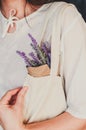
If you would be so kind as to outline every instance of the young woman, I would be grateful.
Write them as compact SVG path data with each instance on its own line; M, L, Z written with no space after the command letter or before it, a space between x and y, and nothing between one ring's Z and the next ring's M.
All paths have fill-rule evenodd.
M0 130L4 129L5 130L70 130L85 130L86 128L86 71L86 29L84 21L74 6L63 2L54 2L54 0L32 0L28 1L24 0L0 0L0 57L0 98L1 96L0 105L0 123L2 127ZM58 31L57 37L60 37L60 42L63 38L62 56L64 60L63 65L63 73L65 84L64 83L66 98L67 96L67 107L66 111L62 114L56 117L49 120L43 121L41 122L24 124L23 121L24 97L27 90L26 86L22 90L20 86L23 86L24 81L27 73L26 70L25 65L21 59L16 53L16 50L21 50L27 53L32 51L31 45L27 44L31 42L27 35L30 33L35 37L38 42L42 40L51 42L53 21L57 17ZM47 19L46 14L51 8L52 13L50 16L46 30L42 38L40 37L43 29L45 20ZM10 103L10 99L12 99L15 94L17 95L14 102ZM56 11L52 11L56 8ZM7 91L11 89L14 90ZM52 8L53 5L53 10Z

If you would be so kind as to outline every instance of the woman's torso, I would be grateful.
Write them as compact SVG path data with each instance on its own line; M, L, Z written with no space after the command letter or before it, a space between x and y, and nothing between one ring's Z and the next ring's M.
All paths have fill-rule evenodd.
M0 19L1 23L0 30L0 97L8 90L19 86L23 86L23 85L27 72L24 61L23 60L16 52L17 50L22 51L24 51L28 56L28 53L33 51L31 46L30 45L31 41L28 35L29 32L37 41L39 45L41 40L40 37L40 36L42 32L45 20L46 20L46 13L48 10L53 4L51 3L49 4L44 5L35 12L27 17L28 24L26 23L25 18L22 19L16 22L16 27L17 27L15 32L13 33L7 33L5 37L3 38L2 39L2 34L5 23L6 22L7 22L6 18L0 13ZM53 17L56 13L60 12L58 10L60 10L60 6L59 6L61 3L62 2L59 2L55 5L59 7L57 9L57 12L51 15L50 19L48 22L48 23L45 34L44 33L43 41L48 41L50 44L51 40L52 30L52 25ZM62 3L63 5L63 7L65 3ZM62 9L62 6L61 7Z

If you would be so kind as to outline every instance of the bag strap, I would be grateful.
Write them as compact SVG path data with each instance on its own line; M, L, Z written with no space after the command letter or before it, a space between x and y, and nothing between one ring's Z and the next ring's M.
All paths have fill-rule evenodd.
M58 54L59 48L57 51L56 48L58 48L56 38L56 36L54 36L56 29L55 24L56 26L56 17L53 23L52 37L53 35L52 40L53 45L52 43L51 45L51 68L50 75L53 75L51 76L55 75L56 77L57 73L57 69L59 65L58 66L59 59L58 55L60 54ZM51 7L50 8L51 4L49 7L50 7L45 17L44 27L43 28L40 38L40 42L39 42L40 44L43 38L48 24L49 18L50 18L53 13L54 15L54 11L55 12L57 7L55 2L54 4L53 2L53 6ZM58 6L62 4L61 2L59 5L58 3ZM57 56L57 58L53 57L56 56Z
M54 76L59 75L62 77L63 77L63 55L62 57L61 53L63 50L63 42L60 41L57 35L57 29L58 31L57 22L57 18L55 15L54 18L52 19L54 19L52 27L53 27L52 30L52 34L51 49L51 70L50 75ZM51 7L50 8L48 12L48 14L47 12L45 19L46 17L44 25L40 38L41 41L39 42L41 43L42 40L46 30L48 24L49 18L50 18L53 13L54 15L54 13L56 10L57 6L55 6L56 4L56 2L52 4L54 5ZM68 5L64 5L64 8L62 9L62 13L64 10L67 6ZM61 2L57 5L60 6L64 4L64 3ZM59 25L61 24L60 22ZM58 73L57 71L58 69Z
M54 2L53 4L50 3L50 6L49 6L50 7L49 10L47 12L45 18L44 26L42 32L41 31L40 42L39 43L41 43L42 40L46 30L47 25L50 17L52 16L52 14L56 11L57 6L55 6L57 2ZM60 6L62 3L59 3L58 6ZM50 6L52 6L51 8Z
M55 15L54 19L52 27L53 27L52 30L52 34L51 47L51 70L50 74L51 76L55 76L60 75L58 74L61 73L56 71L59 70L60 64L60 44L61 44L59 39L58 36L57 32L58 32L57 22L57 18Z

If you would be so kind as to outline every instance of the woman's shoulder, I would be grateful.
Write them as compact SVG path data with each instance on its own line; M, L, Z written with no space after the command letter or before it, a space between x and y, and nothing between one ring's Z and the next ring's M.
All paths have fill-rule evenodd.
M56 6L58 7L65 6L71 5L69 3L62 1L57 2L59 1L54 1L56 2L51 2L51 6L57 7Z
M57 10L61 10L65 9L69 7L70 9L70 7L75 8L76 8L75 5L65 2L61 1L63 2L54 2L50 3L49 2L51 11L52 9L56 11Z
M80 14L75 6L75 5L64 2L53 2L50 8L50 11L49 12L53 15L49 16L50 18L50 22L51 20L53 24L54 22L54 24L57 29L58 31L58 29L62 29L62 33L67 32L67 30L71 30L69 29L75 26L74 25L78 23L78 22L84 24L85 24L84 20L82 18L81 14Z
M50 4L50 5L46 12L48 14L49 18L53 18L53 20L56 16L58 20L58 18L64 19L68 19L72 20L79 16L81 16L81 15L76 8L75 5L67 3L68 2L53 2L48 4Z
M60 18L61 18L61 21L68 21L70 22L75 21L73 20L83 16L80 15L82 14L80 14L75 6L75 5L65 2L54 2L51 4L50 11L49 11L52 15L50 16L52 16L54 20L55 16L57 19Z
M54 10L56 13L57 15L58 11L60 13L61 12L65 12L67 9L68 14L71 10L71 13L76 12L78 12L74 4L69 3L65 2L52 2L50 6L50 10Z

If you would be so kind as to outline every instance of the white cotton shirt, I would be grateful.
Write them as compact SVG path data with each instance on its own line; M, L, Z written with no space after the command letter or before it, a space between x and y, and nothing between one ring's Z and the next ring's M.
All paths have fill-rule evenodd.
M16 21L16 31L13 33L6 33L5 37L3 39L2 35L8 21L2 14L0 11L0 97L2 97L5 92L10 89L20 86L23 86L24 81L27 74L26 66L23 60L16 52L17 50L24 51L28 56L28 53L33 51L31 46L30 45L31 41L29 37L28 38L28 33L32 34L32 35L37 41L39 45L41 40L46 41L51 42L52 32L52 23L55 17L57 17L58 29L57 37L59 36L61 41L62 41L61 49L61 53L63 61L61 66L61 70L63 74L65 83L64 88L65 86L65 91L67 99L67 106L68 106L66 111L70 113L72 115L76 117L86 119L86 28L85 23L81 16L76 9L72 4L68 4L64 2L55 2L53 3L45 4L37 10L37 11L26 17L28 24L24 18L20 20ZM50 8L51 10L53 5L53 11L55 6L56 7L57 7L56 11L54 11L51 15L50 13L50 18L47 25L46 30L42 38L43 39L40 39L41 34L44 26L44 23L46 19L46 14ZM60 26L60 30L59 32L59 28Z

